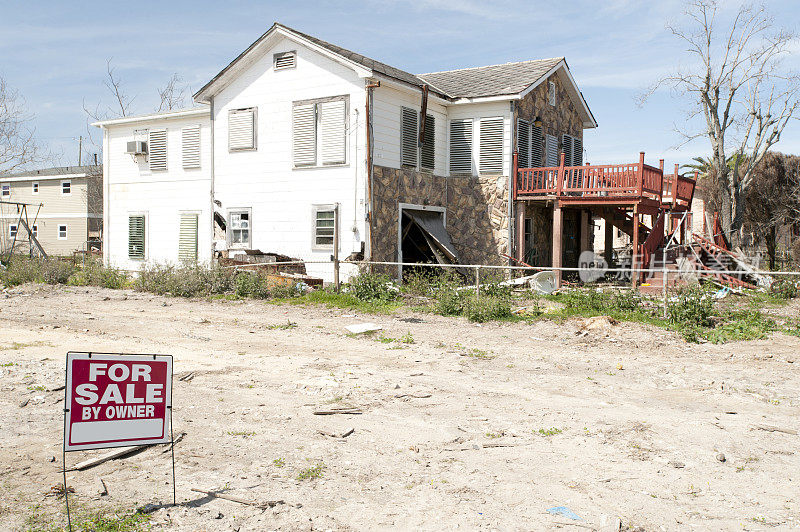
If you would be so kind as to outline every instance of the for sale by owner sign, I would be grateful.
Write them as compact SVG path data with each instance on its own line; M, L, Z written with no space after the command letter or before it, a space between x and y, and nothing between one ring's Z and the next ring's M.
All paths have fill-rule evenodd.
M172 356L162 355L109 354L69 352L67 356L66 381L66 404L64 450L70 451L136 445L166 443L170 441L170 421L172 373Z

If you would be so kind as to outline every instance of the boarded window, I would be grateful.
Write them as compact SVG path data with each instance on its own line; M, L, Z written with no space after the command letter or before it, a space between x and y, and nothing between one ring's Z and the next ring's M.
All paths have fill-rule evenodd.
M167 134L166 130L149 130L149 167L151 171L167 171Z
M141 260L145 258L145 215L136 215L134 216L129 216L129 230L128 255L130 259Z
M449 167L451 173L472 173L472 119L465 119L463 120L452 120L450 123L450 148Z
M555 167L559 165L558 148L558 141L556 136L547 134L545 137L545 158L546 156L545 165L547 167Z
M480 120L480 150L479 169L481 174L501 174L503 170L503 118L492 118Z
M229 140L229 151L253 150L256 149L256 108L246 108L244 109L236 109L229 112L228 134Z
M335 209L331 206L316 206L314 209L314 247L319 248L333 248L334 234L336 228Z
M323 165L338 164L344 164L346 161L346 103L343 99L320 103L321 157Z
M556 105L556 87L555 82L552 81L548 82L548 99L549 105L554 106Z
M239 247L249 247L250 243L251 229L250 211L233 211L230 213L229 234L229 241L231 245L235 245Z
M422 168L433 170L435 169L435 117L431 115L426 115L424 133L424 140L421 151L420 163Z
M573 148L573 153L572 162L573 166L579 166L583 165L583 151L582 140L573 136L572 142Z
M565 166L573 166L573 139L570 135L562 135L562 151L564 154Z
M531 148L530 152L531 162L531 167L539 167L542 165L543 155L543 131L541 126L531 125Z
M180 262L185 263L196 263L198 252L198 215L185 213L180 215L179 241L178 250L178 257Z
M418 112L412 109L404 107L401 108L401 164L405 166L417 167L418 132Z
M184 169L195 169L200 168L200 125L187 127L182 129L182 165Z
M517 130L517 140L518 162L518 166L521 168L526 168L530 167L530 141L531 137L530 132L531 130L529 122L523 119L518 119Z
M312 166L316 164L316 106L313 104L305 104L293 106L293 158L295 167L308 166Z
M290 52L276 53L273 57L275 70L281 70L293 68L296 66L296 52L292 51Z

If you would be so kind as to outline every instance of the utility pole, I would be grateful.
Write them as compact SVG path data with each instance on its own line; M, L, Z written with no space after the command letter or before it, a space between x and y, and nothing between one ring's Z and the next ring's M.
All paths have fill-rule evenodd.
M78 160L78 166L81 166L82 156L82 136L83 135L79 136L79 141Z

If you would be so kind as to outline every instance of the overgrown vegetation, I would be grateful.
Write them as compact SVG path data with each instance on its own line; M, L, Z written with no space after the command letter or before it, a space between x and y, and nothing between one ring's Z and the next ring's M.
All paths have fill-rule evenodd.
M76 532L136 532L149 530L149 517L144 514L128 510L99 511L81 508L73 503L71 516L72 530ZM66 524L55 524L52 517L47 515L42 510L39 505L31 507L31 513L27 518L24 531L29 532L60 532L68 530Z

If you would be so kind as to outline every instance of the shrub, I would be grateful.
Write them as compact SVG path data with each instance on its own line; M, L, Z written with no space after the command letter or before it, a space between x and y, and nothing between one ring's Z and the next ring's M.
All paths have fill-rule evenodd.
M449 269L437 270L415 268L405 273L403 283L403 291L411 295L430 297L436 297L438 293L444 290L452 289L459 285L459 275L454 271Z
M461 315L464 305L462 293L454 289L447 289L439 292L436 299L436 312L441 315L446 316L450 316Z
M351 278L348 284L348 292L358 299L364 301L386 302L393 301L398 297L398 290L390 278L387 275L363 272Z
M670 322L674 324L680 324L693 325L701 327L713 327L712 317L714 310L714 300L710 294L698 287L691 287L682 289L678 291L675 298L668 306L668 317Z
M235 295L240 298L252 297L258 299L265 299L269 297L270 293L269 287L266 279L254 272L239 272L235 278Z
M478 295L471 292L469 296L464 297L462 314L471 321L480 322L507 318L511 316L511 303L508 296L485 294Z
M69 278L75 270L75 266L71 262L67 262L56 259L49 259L40 261L41 281L50 284L66 284Z
M785 278L773 282L769 289L770 294L782 299L792 299L798 297L799 294L798 287L795 281Z
M173 267L169 265L154 264L156 265L144 265L140 271L134 282L134 288L138 291L144 291L154 293L160 295L168 294L170 281L173 271Z

